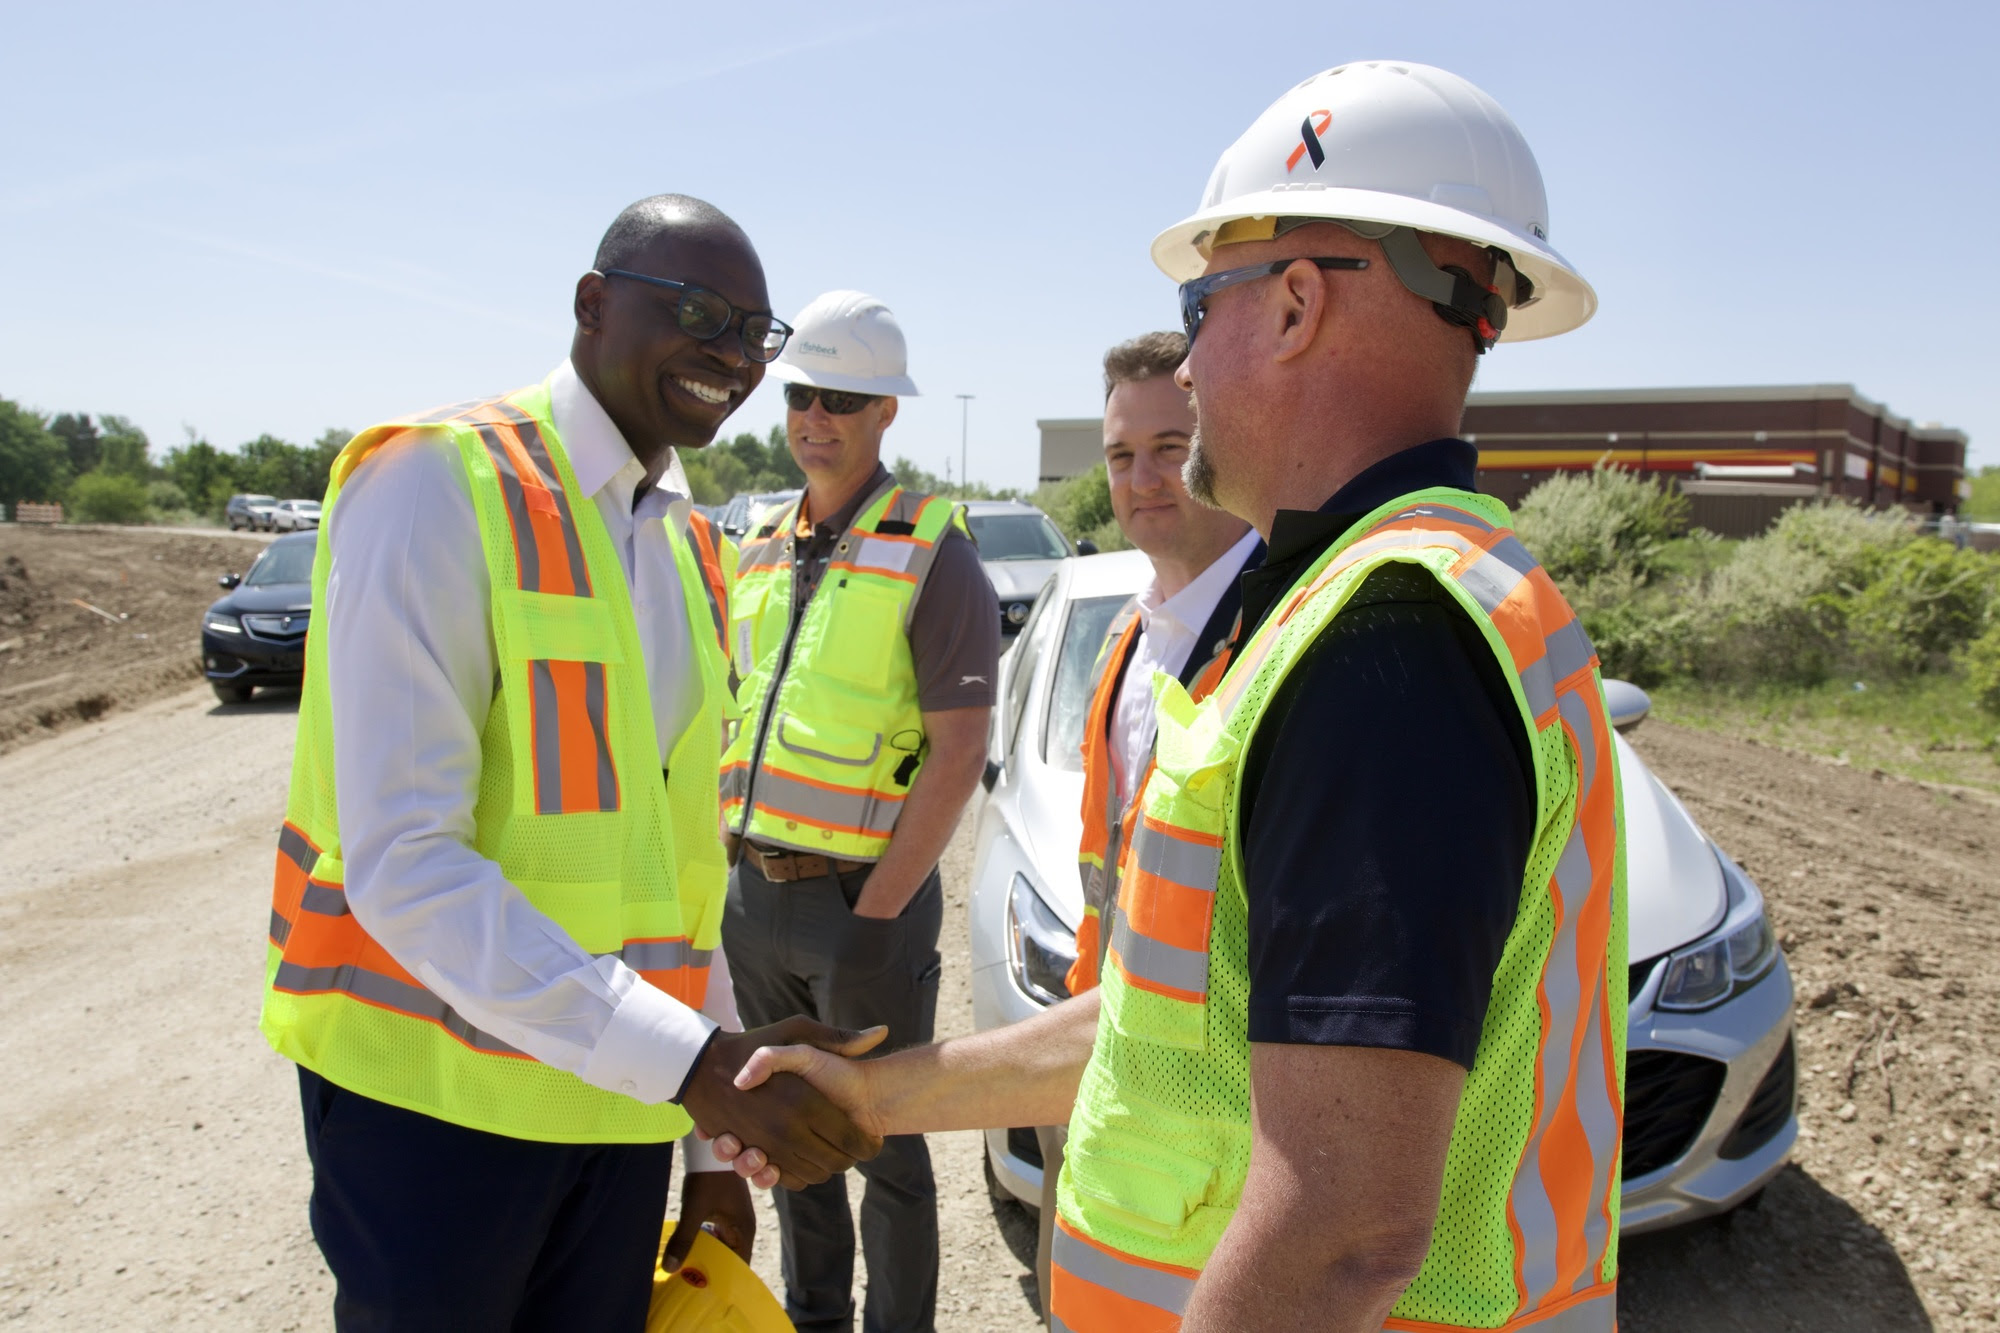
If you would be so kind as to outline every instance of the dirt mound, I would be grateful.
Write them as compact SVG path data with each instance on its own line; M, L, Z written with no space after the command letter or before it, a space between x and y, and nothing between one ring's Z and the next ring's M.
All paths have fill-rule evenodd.
M198 678L200 615L221 592L214 580L224 572L243 572L260 547L242 538L154 532L139 528L109 530L0 526L0 752L71 726L181 689Z

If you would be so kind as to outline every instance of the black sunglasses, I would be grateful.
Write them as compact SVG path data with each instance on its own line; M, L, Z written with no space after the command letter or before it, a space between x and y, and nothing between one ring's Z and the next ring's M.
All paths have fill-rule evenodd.
M883 396L822 388L796 383L787 383L784 394L788 407L794 411L807 412L817 397L828 413L838 416L854 414Z
M699 341L706 342L721 336L741 315L740 338L745 355L754 362L769 363L781 353L793 331L791 327L768 313L738 312L728 300L713 291L687 283L615 268L602 271L605 277L621 277L679 292L680 298L676 306L676 317L679 329Z
M1184 282L1179 289L1183 325L1190 347L1196 337L1205 315L1205 301L1214 293L1227 287L1281 273L1297 259L1286 259L1267 263L1226 270ZM1368 268L1370 260L1359 258L1317 257L1306 260L1324 270L1356 271Z

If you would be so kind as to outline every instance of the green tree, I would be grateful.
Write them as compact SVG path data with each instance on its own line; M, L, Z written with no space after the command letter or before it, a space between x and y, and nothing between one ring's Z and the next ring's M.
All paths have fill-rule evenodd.
M39 414L25 409L13 402L0 397L0 503L4 503L11 515L13 506L21 501L42 502L61 499L71 474L65 443L49 431L45 419Z
M70 469L73 474L79 476L94 470L101 460L101 437L89 414L76 414L64 413L56 415L48 424L48 430L64 443L68 453Z
M147 516L149 498L147 484L135 477L101 468L78 479L71 488L71 505L76 517L87 522L126 524L142 523Z
M142 481L150 479L155 474L150 458L150 443L145 433L129 420L120 416L106 415L99 418L100 436L100 460L96 468L115 474L132 477Z
M1962 505L1962 516L1968 520L1990 522L2000 521L2000 465L1988 465L1981 468L1971 479L1971 497Z
M189 428L187 443L168 451L163 470L168 478L182 493L195 510L212 518L220 518L229 497L235 492L239 462L237 456L219 450Z
M267 433L243 445L238 452L241 459L237 482L249 492L273 495L279 499L298 498L319 498L325 492L325 469L317 467L314 452Z

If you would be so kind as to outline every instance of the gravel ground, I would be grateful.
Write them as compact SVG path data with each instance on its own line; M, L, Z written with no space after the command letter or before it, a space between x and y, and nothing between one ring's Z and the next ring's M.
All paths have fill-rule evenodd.
M222 708L201 688L142 704L0 757L0 1006L0 1061L17 1075L0 1092L0 1320L26 1328L273 1330L329 1328L330 1285L305 1227L307 1184L291 1069L254 1032L270 863L296 717L289 699ZM1989 803L1653 722L1636 739L1701 822L1764 884L1799 977L1804 1127L1798 1163L1776 1179L1756 1211L1627 1244L1621 1326L1629 1331L1982 1329L1994 1322L2000 1257L1995 1121L2000 1104L2000 967L1995 964L1997 810ZM987 1198L975 1134L933 1136L943 1200L942 1329L1024 1331L1033 1327L1032 1226L1025 1211ZM966 844L948 854L943 1033L969 1026L964 911ZM775 1281L775 1233L767 1210L756 1263Z

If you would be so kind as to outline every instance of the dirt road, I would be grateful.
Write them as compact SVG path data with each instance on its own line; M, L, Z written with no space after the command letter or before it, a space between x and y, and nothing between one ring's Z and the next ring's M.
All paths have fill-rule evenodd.
M0 1320L29 1328L267 1330L329 1328L330 1286L305 1226L307 1184L291 1070L255 1034L269 868L296 716L288 699L221 708L200 688L111 715L0 757L0 1069ZM1993 898L2000 809L1652 722L1641 746L1706 827L1763 881L1799 972L1806 1142L1755 1213L1627 1245L1622 1324L1627 1331L1987 1328L1995 1318L2000 1245L1994 1115L2000 1067L2000 911ZM1025 1212L987 1200L974 1134L933 1139L943 1198L944 1266L939 1326L948 1330L1029 1330L1033 1322L1032 1232ZM948 858L944 1032L967 1027L963 838ZM775 1280L775 1235L766 1210L757 1266ZM1848 1056L1872 1032L1863 1067L1848 1090Z

